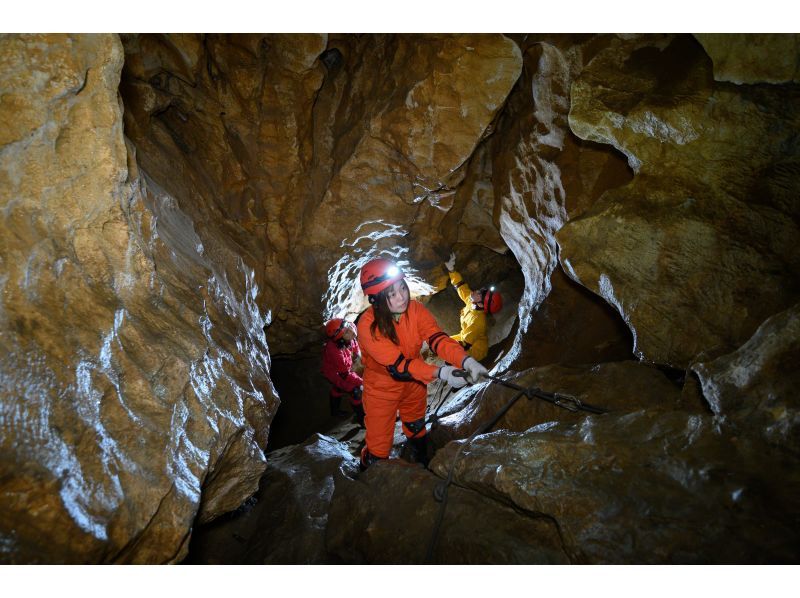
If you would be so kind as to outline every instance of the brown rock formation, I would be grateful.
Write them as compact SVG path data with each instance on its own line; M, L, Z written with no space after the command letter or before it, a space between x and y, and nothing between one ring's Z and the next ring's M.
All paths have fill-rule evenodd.
M751 339L734 352L707 363L697 363L690 366L698 375L703 391L714 413L725 417L739 429L762 435L771 443L795 452L800 448L798 429L800 422L798 391L800 383L797 365L800 361L800 303L774 316L763 323Z
M714 80L740 84L759 83L784 83L800 81L800 63L797 58L800 53L800 34L736 34L706 33L694 35L714 62Z
M657 368L631 361L614 362L589 366L568 366L552 365L524 371L506 380L525 389L531 387L573 396L582 402L606 409L615 414L628 413L644 409L649 412L668 411L681 407L681 387L673 383ZM481 386L472 400L457 411L452 406L446 409L433 436L437 443L443 445L449 440L466 437L491 420L518 392L494 383ZM497 422L494 428L522 432L536 425L554 421L577 422L588 416L586 412L573 412L538 399L528 399L523 397ZM694 411L703 411L703 404L684 406Z
M534 513L522 513L478 493L455 487L450 489L444 518L438 530L436 526L440 505L434 498L434 490L440 480L418 465L410 465L400 461L380 462L355 481L343 479L337 485L330 508L328 533L326 541L328 549L345 563L358 564L426 564L429 547L436 537L430 564L566 564L568 560L562 548L557 529L551 521Z
M800 266L796 198L798 194L796 131L799 126L796 89L779 86L734 87L713 82L709 59L691 36L666 37L655 41L650 38L621 41L598 54L573 85L570 127L582 138L612 144L626 155L637 176L628 186L608 192L586 215L567 224L558 234L562 263L569 275L603 297L620 312L633 333L637 357L682 368L702 352L711 355L729 352L747 339L764 319L797 301Z
M546 424L521 433L499 432L478 437L455 463L455 483L510 503L522 509L551 517L560 527L565 551L574 563L766 563L797 562L798 556L797 502L798 480L796 470L788 469L781 452L752 437L735 437L720 431L710 416L691 415L677 411L666 413L640 411L629 414L590 417L577 424ZM461 443L453 442L438 453L431 465L437 476L446 477Z
M268 375L269 356L263 334L264 320L252 299L258 293L248 269L239 262L228 270L211 256L215 244L203 245L189 220L172 198L140 177L123 139L121 106L116 95L124 53L116 35L8 35L0 37L1 122L5 122L0 173L3 207L0 240L2 379L2 458L0 462L0 533L3 562L164 562L182 559L194 518L207 519L234 508L255 489L263 467L267 425L276 406Z
M267 468L259 488L250 505L245 505L237 516L223 519L201 528L193 535L188 564L334 564L340 561L326 551L325 541L332 496L336 485L358 474L358 460L349 454L347 446L327 436L313 435L304 443L269 453Z
M356 312L365 304L355 282L360 265L375 255L391 255L406 265L413 290L424 294L445 288L442 260L455 249L459 268L473 286L495 281L508 301L492 325L492 362L521 371L515 382L569 393L613 411L600 417L576 414L524 399L459 457L435 563L587 562L795 562L798 558L797 404L794 398L800 265L798 220L796 48L767 68L758 53L794 43L795 36L742 37L643 35L178 35L0 36L0 562L175 562L186 554L190 534L198 528L196 562L422 563L439 506L430 496L468 436L514 394L487 384L454 394L434 438L441 447L430 471L396 462L381 463L354 480L355 456L363 434L351 425L334 440L322 437L263 456L277 404L270 354L281 357L280 390L310 425L316 420L306 413L328 390L316 373L320 325L327 317ZM461 305L450 290L424 299L451 333ZM256 502L221 520L257 489ZM398 431L393 456L407 457Z
M341 36L326 42L326 36L233 36L138 36L126 38L127 63L123 93L128 111L126 129L141 155L144 169L178 198L201 197L186 208L203 229L211 218L224 219L228 235L252 256L267 256L256 282L266 287L259 304L274 310L275 320L268 334L274 354L293 352L315 341L320 323L320 296L324 294L324 318L362 307L361 292L351 286L363 262L382 249L405 262L412 256L414 269L438 269L442 246L456 240L443 240L437 230L466 162L518 76L520 61L517 45L500 35ZM430 286L421 283L417 290L430 292Z

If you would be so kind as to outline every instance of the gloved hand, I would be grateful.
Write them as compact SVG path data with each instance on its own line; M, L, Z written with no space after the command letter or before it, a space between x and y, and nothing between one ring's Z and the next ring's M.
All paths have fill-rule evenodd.
M445 263L445 267L446 267L448 271L453 271L455 266L455 253L451 253L449 259Z
M463 370L459 370L453 366L449 365L445 365L439 368L438 377L454 388L461 388L467 385L467 378L464 376L457 376L454 372L463 372Z
M358 402L362 400L363 387L362 386L358 386L353 389L352 393L354 400Z
M483 379L483 374L488 374L488 371L485 367L472 357L468 356L463 362L462 367L466 370L468 377L468 382L471 384L475 384L479 382Z

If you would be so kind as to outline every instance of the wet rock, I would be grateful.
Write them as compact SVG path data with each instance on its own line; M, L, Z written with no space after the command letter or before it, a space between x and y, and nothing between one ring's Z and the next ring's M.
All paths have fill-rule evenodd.
M462 455L455 463L454 483L500 500L510 501L519 508L548 516L559 526L566 552L574 563L770 563L795 562L798 557L798 480L796 459L756 439L728 434L709 416L676 412L642 411L585 418L581 423L547 423L521 433L500 431L478 437L464 449L463 441L451 443L437 453L430 466L438 476L446 476L459 449Z
M438 230L466 162L519 75L520 60L518 46L501 35L328 36L292 35L256 36L203 36L199 45L195 38L151 35L125 37L127 60L122 92L126 107L126 130L139 151L144 170L184 202L194 221L201 224L200 237L222 217L225 231L249 256L265 256L255 281L264 292L259 301L275 313L267 336L276 354L290 353L315 343L320 320L360 310L363 295L352 284L363 262L381 249L401 259L410 250L414 269L428 276L439 267L439 248L456 240L443 240ZM317 298L324 294L325 312L321 317ZM430 284L421 282L417 292L430 293Z
M251 504L243 506L242 511L196 530L192 538L187 564L328 564L337 562L335 557L329 556L325 547L325 535L328 524L330 503L335 486L355 476L358 471L358 460L348 452L347 446L329 437L316 434L303 443L268 453L267 468Z
M724 416L740 429L762 434L769 442L796 452L800 449L798 429L800 418L798 392L800 377L796 364L800 363L800 303L776 315L764 322L750 339L734 352L711 361L693 364L691 368L698 376L704 394L715 414Z
M355 480L341 479L337 480L329 515L326 544L329 551L346 564L514 564L561 564L569 562L561 547L557 530L551 521L534 513L521 512L470 490L450 486L445 513L437 532L436 524L440 506L432 494L440 480L420 466L393 460L376 463ZM433 543L432 557L428 560L429 548Z
M681 387L669 380L659 369L633 361L577 366L553 365L530 369L513 376L503 376L511 383L523 388L535 387L547 392L571 395L583 403L603 408L616 415L646 409L650 412L675 410L681 406ZM519 392L491 382L462 393L464 396L442 410L442 416L432 436L437 445L443 445L451 439L464 438L491 421ZM522 432L532 427L549 422L579 422L588 417L600 417L581 411L574 412L539 399L529 399L523 396L491 428Z
M800 124L796 89L789 86L756 85L741 89L713 82L710 61L695 39L688 36L649 36L622 40L597 54L573 85L569 125L580 138L612 145L625 154L636 176L630 184L608 192L582 218L571 221L558 232L561 262L566 272L616 308L632 331L637 357L684 369L691 361L710 358L732 351L750 337L764 319L798 301L800 262L797 221L798 177L794 176L800 151L793 135Z
M8 563L173 562L185 556L193 519L208 520L235 507L254 492L265 462L262 451L277 401L268 378L269 358L252 270L240 261L214 259L227 252L224 239L203 243L178 203L139 172L133 150L125 144L117 89L123 60L123 47L115 35L8 35L0 38L0 86L17 100L0 102L0 122L16 124L4 131L0 177L4 207L0 228L0 346L0 420L3 456L0 465L0 561Z
M727 81L739 84L766 83L784 83L800 81L800 66L797 59L800 54L800 35L796 34L716 33L694 34L714 63L714 78L718 81Z
M487 142L492 158L491 168L484 168L495 199L494 220L504 240L515 256L525 277L525 291L519 303L518 326L514 343L505 351L502 363L506 366L518 358L536 317L536 310L552 291L551 275L558 266L556 233L568 219L585 211L607 189L625 182L631 177L620 155L599 145L581 142L570 132L567 119L570 107L570 84L582 68L583 54L597 40L592 36L581 43L569 43L565 36L538 42L532 37L520 42L525 50L523 73L495 127L495 132ZM581 326L582 319L573 314L576 325Z
M513 365L515 370L522 371L531 367L555 364L574 365L629 360L632 356L633 339L619 314L599 297L568 278L558 266L550 276L551 291L532 315L530 327L521 340L520 355Z

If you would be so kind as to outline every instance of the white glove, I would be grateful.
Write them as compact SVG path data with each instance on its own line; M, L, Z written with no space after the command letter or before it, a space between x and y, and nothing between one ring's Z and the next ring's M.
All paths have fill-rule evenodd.
M468 377L469 384L476 384L482 380L484 374L488 374L488 370L485 367L472 357L468 356L463 362L462 367L466 370Z
M439 368L438 377L454 388L463 388L467 383L467 378L464 374L463 370L460 370L450 365L446 365ZM456 372L461 372L461 376L456 375Z
M445 262L445 266L447 270L452 272L454 270L455 262L456 256L455 258L455 253L451 253L450 256L449 260Z

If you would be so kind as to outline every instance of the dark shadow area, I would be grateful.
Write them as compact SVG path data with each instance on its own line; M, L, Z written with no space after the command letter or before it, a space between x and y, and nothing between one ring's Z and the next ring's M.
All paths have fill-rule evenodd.
M271 378L281 398L281 404L272 422L266 452L305 441L311 435L317 432L325 434L346 420L330 416L328 399L329 384L320 372L322 346L320 343L319 354L295 358L272 358ZM343 397L339 408L350 414L351 410L347 397Z

